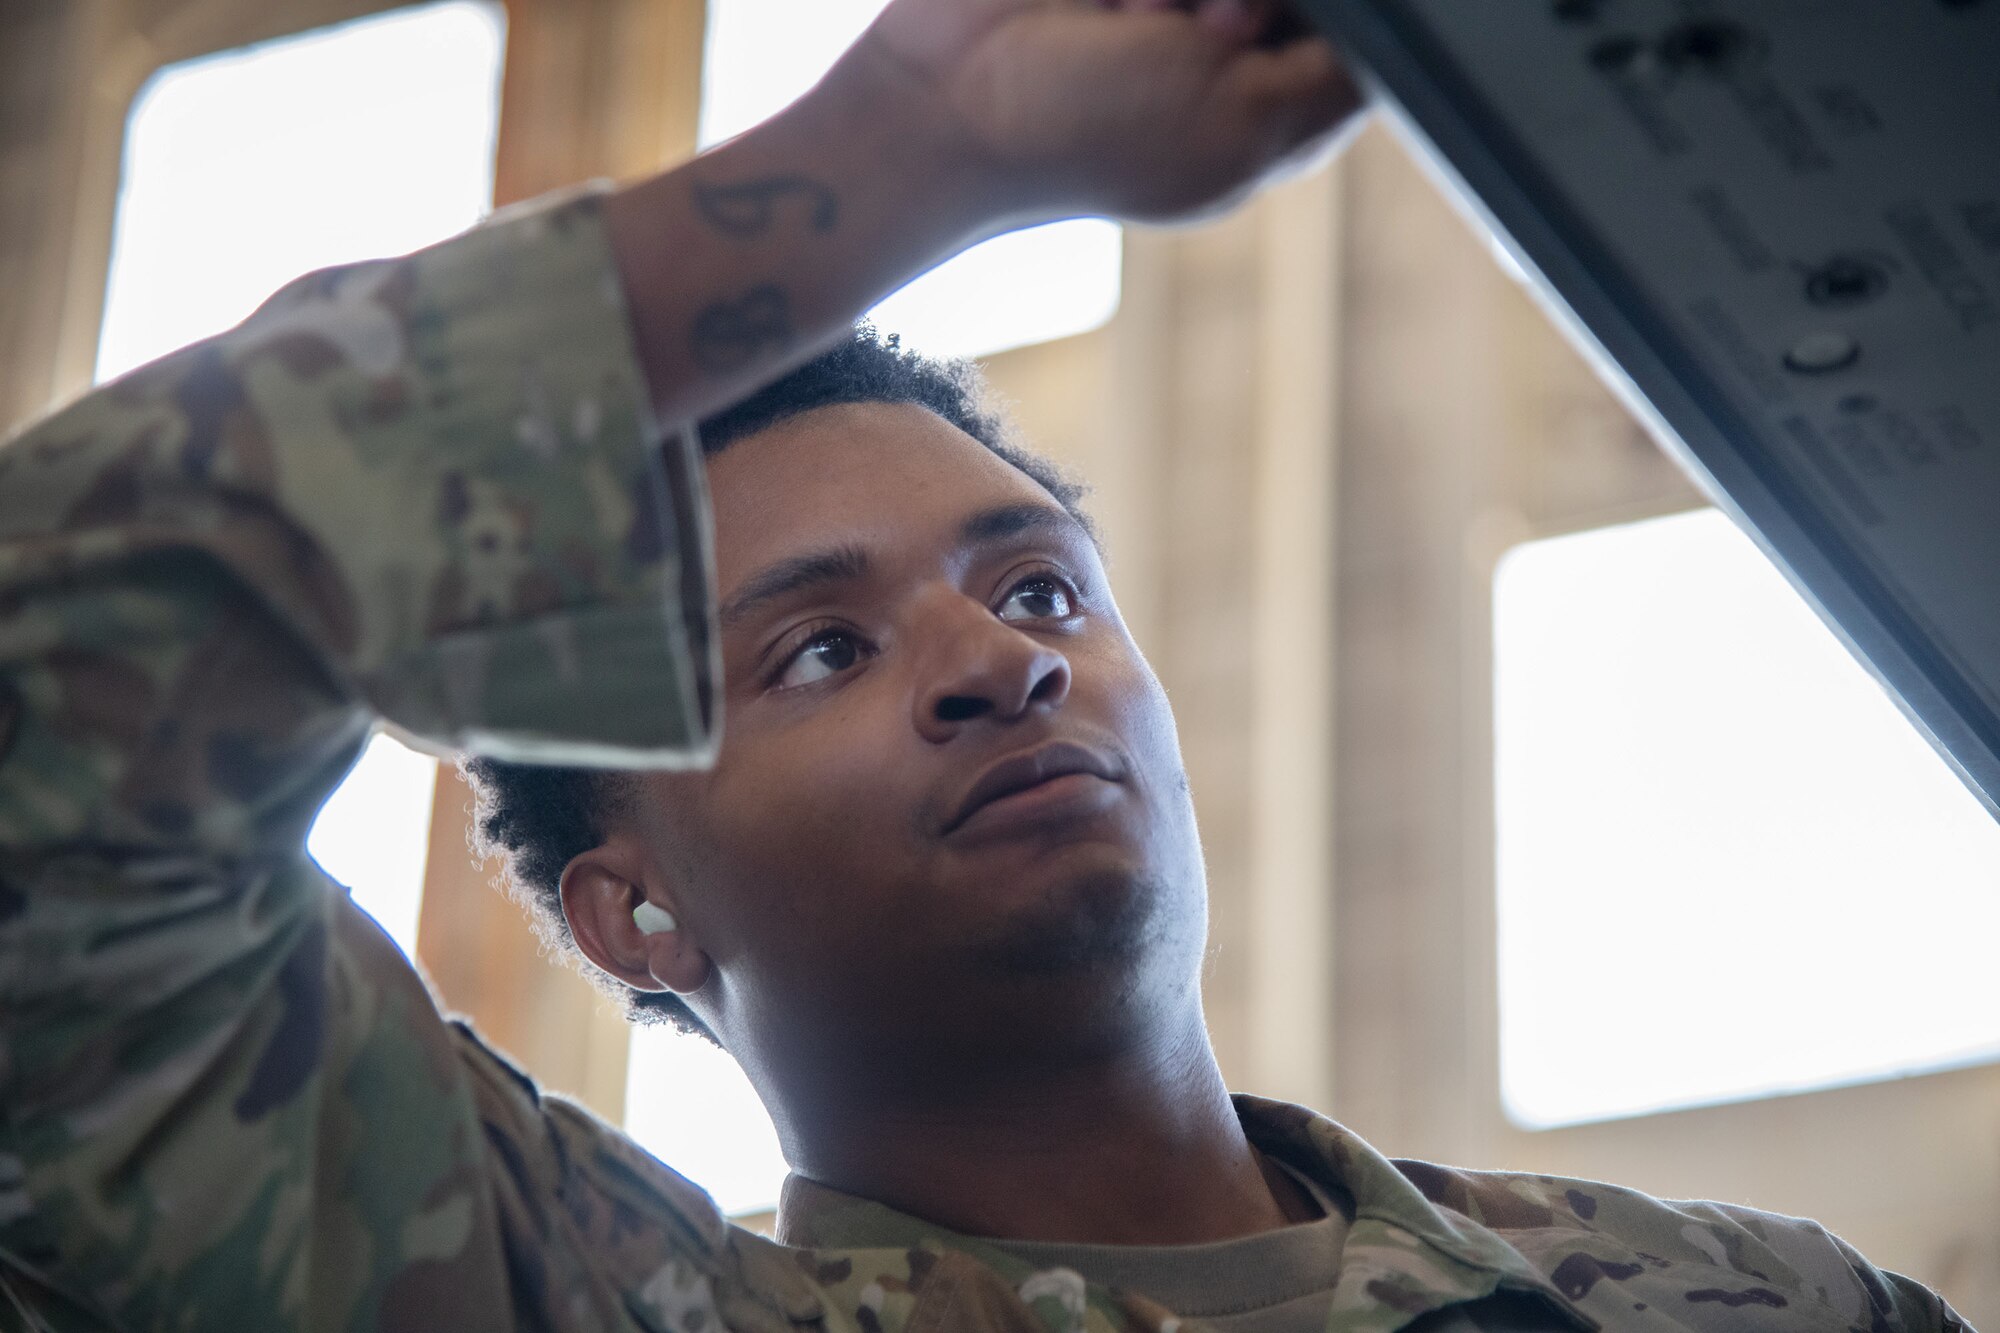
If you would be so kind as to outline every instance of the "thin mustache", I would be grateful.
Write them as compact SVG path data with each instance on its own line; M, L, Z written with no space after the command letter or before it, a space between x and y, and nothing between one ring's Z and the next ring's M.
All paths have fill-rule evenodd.
M1076 773L1088 773L1109 781L1122 782L1128 779L1131 769L1121 750L1067 737L1052 737L1018 749L986 765L950 809L940 828L943 834L949 834L987 804L1050 779Z

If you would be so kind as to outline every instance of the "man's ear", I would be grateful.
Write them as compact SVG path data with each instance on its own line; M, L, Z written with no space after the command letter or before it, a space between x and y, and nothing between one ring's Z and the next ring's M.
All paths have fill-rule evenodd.
M709 978L713 966L691 933L677 902L668 894L641 847L631 839L617 835L572 859L562 873L559 889L564 918L579 949L593 964L639 991L687 993L700 989ZM648 901L675 917L676 928L647 934L634 919L634 910Z

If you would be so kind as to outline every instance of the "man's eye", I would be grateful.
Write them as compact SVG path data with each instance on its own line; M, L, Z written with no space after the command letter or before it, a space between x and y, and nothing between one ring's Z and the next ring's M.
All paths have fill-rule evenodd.
M998 617L1004 621L1040 619L1066 619L1074 613L1074 603L1068 588L1060 581L1050 576L1036 575L1023 580L1012 588L997 610Z
M809 684L826 679L855 665L862 657L862 647L855 635L845 630L832 629L818 632L792 654L772 683L773 688L790 688Z

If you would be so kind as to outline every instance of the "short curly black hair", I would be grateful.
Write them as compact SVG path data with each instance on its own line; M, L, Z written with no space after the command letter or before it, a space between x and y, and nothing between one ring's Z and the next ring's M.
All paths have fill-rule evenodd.
M1089 531L1095 531L1080 505L1085 490L1049 461L1016 444L1002 415L992 406L981 375L969 361L931 359L902 347L896 335L883 337L864 321L840 344L744 400L700 423L699 434L704 455L716 455L740 440L807 411L842 403L911 403L930 410L1039 484ZM570 860L603 842L605 817L629 798L629 778L604 770L514 764L488 758L470 758L460 765L475 795L472 842L475 855L503 859L507 889L527 906L544 941L562 951L577 952L560 904L559 879ZM662 1023L716 1042L715 1036L676 994L639 992L586 965L585 973L625 1003L627 1018L636 1023Z

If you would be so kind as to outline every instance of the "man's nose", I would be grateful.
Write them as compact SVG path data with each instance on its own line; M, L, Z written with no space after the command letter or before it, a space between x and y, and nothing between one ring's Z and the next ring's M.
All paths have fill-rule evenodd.
M952 594L929 607L920 633L927 642L922 683L916 693L915 727L927 739L941 744L977 720L1015 721L1037 708L1058 709L1067 698L1071 677L1068 659L1047 644L996 617L991 610L971 598Z

